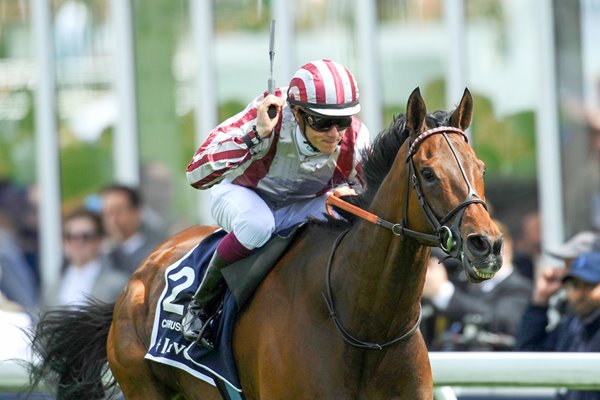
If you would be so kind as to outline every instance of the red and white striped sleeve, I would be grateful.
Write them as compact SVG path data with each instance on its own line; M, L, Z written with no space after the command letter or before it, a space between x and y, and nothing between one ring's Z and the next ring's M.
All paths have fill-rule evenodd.
M204 142L195 153L186 170L186 174L189 184L198 189L207 189L223 180L230 172L260 157L270 145L270 138L263 138L259 144L250 148L247 143L247 139L253 135L252 130L256 123L257 113L257 107L264 97L260 95L241 112L231 117L212 130Z

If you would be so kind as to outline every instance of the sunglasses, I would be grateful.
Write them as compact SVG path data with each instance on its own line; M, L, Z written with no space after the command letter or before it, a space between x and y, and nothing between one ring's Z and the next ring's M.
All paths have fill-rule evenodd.
M319 116L312 114L304 113L304 119L309 126L315 131L324 132L330 130L333 126L337 126L339 131L349 128L352 122L352 116L347 116L339 117Z
M94 233L89 232L86 232L77 234L73 233L66 233L63 238L67 241L75 241L86 242L94 240L98 237L98 235Z

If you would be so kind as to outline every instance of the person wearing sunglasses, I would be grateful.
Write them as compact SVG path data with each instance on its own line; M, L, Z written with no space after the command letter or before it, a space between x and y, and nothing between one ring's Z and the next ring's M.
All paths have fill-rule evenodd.
M119 270L112 265L107 257L103 256L100 250L104 237L104 233L101 216L87 209L81 208L73 211L66 216L63 223L63 246L65 258L65 262L59 282L48 294L45 303L45 307L64 306L74 306L83 302L90 296L105 301L114 301L129 279L129 275Z
M272 96L266 93L257 97L241 112L226 120L211 131L205 141L195 153L187 168L187 178L192 187L199 189L210 189L210 210L215 221L228 233L220 242L207 270L183 320L183 334L189 341L197 340L206 316L203 310L221 291L223 280L220 270L227 265L244 258L263 245L276 233L292 227L311 218L323 219L325 212L325 195L332 190L337 195L351 195L362 189L361 163L363 150L369 145L369 130L356 115L360 110L358 85L352 73L342 65L332 60L323 59L309 62L298 69L287 87L277 88ZM269 110L276 112L271 116Z

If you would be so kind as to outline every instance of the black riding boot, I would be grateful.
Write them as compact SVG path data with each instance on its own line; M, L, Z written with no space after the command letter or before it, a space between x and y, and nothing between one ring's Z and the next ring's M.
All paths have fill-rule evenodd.
M194 295L192 300L188 306L186 314L182 320L183 336L189 341L197 341L208 316L204 309L222 292L223 284L224 280L220 271L228 264L215 251L199 287Z

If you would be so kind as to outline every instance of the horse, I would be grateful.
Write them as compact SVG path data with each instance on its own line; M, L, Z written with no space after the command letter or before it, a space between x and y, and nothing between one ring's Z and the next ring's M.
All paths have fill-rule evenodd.
M300 228L286 252L281 256L240 313L235 323L232 347L244 396L248 399L433 399L433 383L427 349L419 329L420 304L430 246L438 246L461 261L467 278L476 284L492 277L501 266L502 235L489 215L484 194L484 163L477 157L464 132L472 121L473 99L467 88L453 112L437 111L429 114L418 87L408 97L406 113L395 117L389 128L380 133L366 152L363 165L364 192L331 203L346 219L326 222L311 221ZM222 398L217 388L183 371L144 358L149 346L157 300L165 286L164 271L216 228L197 225L170 238L156 248L135 271L124 291L114 304L91 303L76 310L50 311L39 323L32 343L41 357L31 381L39 382L43 375L54 374L61 399L102 398L109 386L118 383L126 400L159 400L175 398L209 400ZM108 363L114 380L102 379Z

